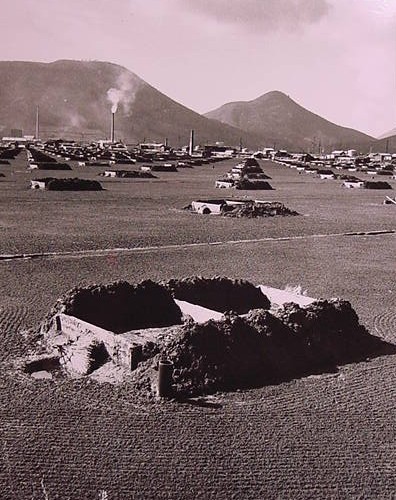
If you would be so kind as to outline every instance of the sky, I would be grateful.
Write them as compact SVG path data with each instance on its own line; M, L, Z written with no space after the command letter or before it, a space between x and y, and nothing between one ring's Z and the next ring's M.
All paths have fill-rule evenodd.
M396 0L2 0L0 23L0 60L16 60L50 62L60 59L95 60L108 61L122 65L171 98L201 114L232 101L252 100L271 90L282 90L302 106L338 124L360 130L376 137L396 127Z

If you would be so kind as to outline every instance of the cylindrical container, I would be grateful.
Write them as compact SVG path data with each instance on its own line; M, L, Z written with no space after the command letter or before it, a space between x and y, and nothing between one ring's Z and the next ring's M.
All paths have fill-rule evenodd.
M142 358L142 346L143 345L134 343L132 347L130 349L130 367L131 371L135 370L137 367Z
M159 360L158 375L158 385L157 389L159 397L172 397L173 368L173 364L170 360Z

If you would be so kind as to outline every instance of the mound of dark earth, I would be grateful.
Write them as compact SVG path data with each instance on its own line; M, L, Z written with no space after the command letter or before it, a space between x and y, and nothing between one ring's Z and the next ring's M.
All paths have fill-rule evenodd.
M364 188L369 189L392 189L392 186L386 181L365 181L364 186Z
M225 207L228 208L222 212L222 215L229 217L245 217L249 218L266 217L270 217L279 215L284 216L290 216L299 215L297 212L286 207L286 206L279 202L258 203L251 201L241 205L229 206Z
M67 163L53 162L36 162L37 168L40 170L72 170L72 169Z
M303 308L295 304L289 304L275 314L262 309L252 311L245 317L227 315L223 321L209 321L203 324L185 324L177 337L167 346L163 354L174 364L174 394L187 396L254 387L276 383L311 374L316 374L336 370L337 365L364 360L377 355L396 352L396 347L370 335L364 326L360 325L356 314L349 302L341 300L322 300Z
M75 178L66 178L62 179L52 178L45 178L43 179L35 179L46 183L45 184L46 190L57 191L99 191L103 189L101 185L98 181Z
M43 323L41 331L49 342L60 333L56 321L59 313L73 316L114 333L116 338L125 331L136 336L134 341L141 345L140 356L135 364L122 365L132 376L137 390L153 388L158 380L159 360L167 360L173 367L173 377L170 382L171 392L176 398L273 384L308 375L335 371L338 365L365 360L380 355L396 353L396 347L370 334L360 323L357 315L349 302L340 299L318 300L304 307L291 303L270 311L270 302L260 289L247 281L216 277L212 278L190 277L159 283L148 280L133 286L125 281L74 289L58 300ZM78 356L87 360L85 375L104 365L116 366L118 362L114 357L113 339L107 347L108 338L99 338L83 326L74 341L66 346L72 360L76 348ZM206 307L224 314L222 319L199 322L183 314L185 304L176 304L175 299ZM157 330L153 332L147 337L147 328Z
M235 182L235 188L239 190L273 190L274 188L266 181L258 179L251 180L249 179L243 178Z

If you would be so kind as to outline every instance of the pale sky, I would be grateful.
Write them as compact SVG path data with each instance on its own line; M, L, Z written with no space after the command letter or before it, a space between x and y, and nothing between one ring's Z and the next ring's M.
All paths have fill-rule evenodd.
M306 108L338 124L351 127L376 136L396 127L396 0L2 0L0 24L0 60L19 60L49 62L59 59L93 60L110 61L124 66L173 99L200 113L204 113L230 101L251 100L271 90L281 90Z

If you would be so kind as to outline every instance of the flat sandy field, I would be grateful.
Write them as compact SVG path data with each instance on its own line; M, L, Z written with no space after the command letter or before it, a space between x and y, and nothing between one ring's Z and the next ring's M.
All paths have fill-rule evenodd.
M14 363L37 348L31 331L61 294L77 285L125 279L131 282L199 274L205 276L222 275L277 287L300 286L312 297L341 297L349 300L370 332L396 344L395 255L396 206L381 204L386 195L395 196L395 191L343 189L340 181L327 181L269 162L260 162L275 190L258 192L215 190L214 181L230 169L236 160L158 175L158 180L109 179L98 177L101 167L73 167L74 172L26 171L26 158L23 153L9 166L0 166L6 177L0 179L0 423L2 447L0 462L0 499L45 499L44 488L49 499L96 499L105 490L109 499L143 499L392 498L396 494L395 355L339 368L339 373L314 376L260 389L221 394L187 403L161 402L138 396L127 385L114 386L89 380L36 380L16 369ZM242 197L280 201L302 216L258 219L233 219L192 214L182 209L194 199ZM29 190L29 179L48 176L79 177L100 180L105 190L101 192L49 192ZM35 258L19 258L24 253Z

